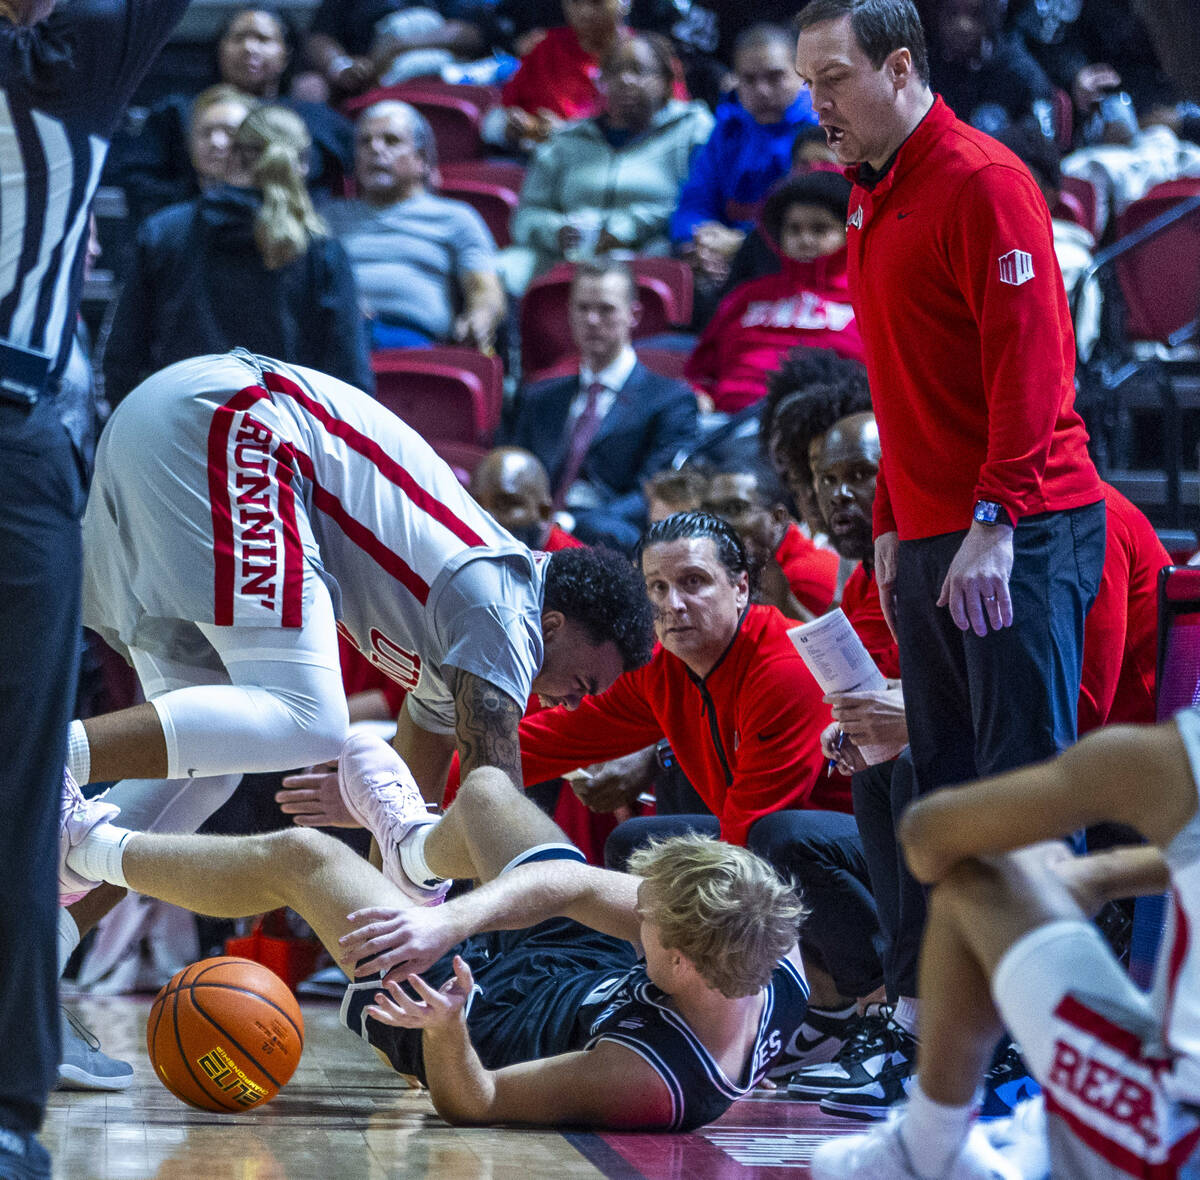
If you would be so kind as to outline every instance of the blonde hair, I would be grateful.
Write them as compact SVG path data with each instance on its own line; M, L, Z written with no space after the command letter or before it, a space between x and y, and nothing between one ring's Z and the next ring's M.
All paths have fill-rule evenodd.
M262 191L263 201L255 220L254 237L267 269L278 269L304 254L313 238L327 234L327 227L315 211L305 184L305 157L311 147L311 139L304 123L295 113L281 106L261 105L248 115L234 136L234 149L255 158L250 170L253 185Z
M210 107L224 103L235 103L244 107L248 115L260 105L259 100L229 83L217 83L205 89L193 99L189 117L189 128L194 130L195 125L202 114Z
M641 900L646 919L654 924L664 947L684 954L708 985L730 998L752 995L767 984L778 962L796 942L799 926L809 912L796 892L780 878L766 861L745 849L691 833L652 843L631 856L627 870L646 881Z

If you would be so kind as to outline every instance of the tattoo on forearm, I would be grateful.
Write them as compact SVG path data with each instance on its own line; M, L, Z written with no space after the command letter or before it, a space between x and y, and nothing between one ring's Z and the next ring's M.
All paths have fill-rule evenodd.
M463 779L474 769L481 766L494 766L508 774L518 789L523 789L518 729L523 710L509 695L478 676L459 670L454 673L453 683L456 717L456 734L460 763L460 775Z

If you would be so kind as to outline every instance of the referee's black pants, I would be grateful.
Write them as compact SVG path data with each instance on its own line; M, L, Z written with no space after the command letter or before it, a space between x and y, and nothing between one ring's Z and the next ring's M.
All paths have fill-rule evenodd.
M21 1132L37 1130L56 1074L60 1051L57 1008L57 826L65 751L65 736L77 684L80 616L82 479L76 456L51 399L43 399L30 409L0 400L0 737L0 991L0 1126Z

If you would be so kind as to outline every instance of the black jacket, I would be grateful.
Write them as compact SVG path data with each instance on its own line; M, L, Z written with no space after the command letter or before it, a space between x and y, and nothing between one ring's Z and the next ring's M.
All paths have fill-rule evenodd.
M166 365L194 355L224 352L236 346L320 370L370 392L374 387L364 323L349 262L339 242L325 237L314 239L305 254L275 271L265 268L253 239L253 222L262 198L256 190L222 186L191 202L170 206L149 218L139 230L133 262L116 309L104 359L105 393L114 406L142 379Z

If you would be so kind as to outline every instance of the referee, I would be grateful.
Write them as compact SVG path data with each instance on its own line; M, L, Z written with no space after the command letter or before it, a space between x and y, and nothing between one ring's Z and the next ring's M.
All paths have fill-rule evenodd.
M56 13L54 0L0 0L0 555L0 733L5 741L0 772L0 1043L5 1051L0 1076L0 1178L50 1177L50 1158L36 1137L59 1060L60 1040L56 996L56 814L64 763L64 739L76 682L79 639L80 549L79 520L84 498L81 458L60 420L55 400L77 319L89 213L112 132L133 92L186 7L187 0L74 0Z

